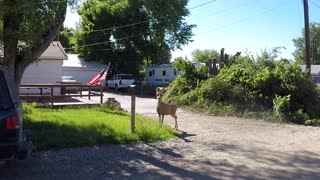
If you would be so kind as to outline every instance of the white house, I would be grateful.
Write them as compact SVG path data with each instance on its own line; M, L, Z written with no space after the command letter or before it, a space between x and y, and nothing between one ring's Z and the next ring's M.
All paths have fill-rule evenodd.
M148 85L152 85L156 86L161 85L167 85L177 77L178 73L175 69L174 70L173 64L163 64L159 65L152 65L146 68L146 82Z
M320 65L311 65L311 75L316 76L320 76ZM303 72L305 69L306 65L300 65L300 66Z
M59 83L61 81L62 73L62 69L63 61L68 59L67 55L59 41L53 41L45 51L40 57L38 61L32 64L28 67L27 68L24 73L21 80L21 84L28 84L32 83L45 84ZM38 93L38 90L33 89L28 90L26 89L22 89L21 88L20 93L24 94L25 93ZM58 94L60 93L60 89L56 88L54 90L54 94ZM50 91L51 90L45 89L44 89L43 93L49 93Z
M108 65L105 65L93 62L89 62L85 61L81 58L77 57L79 56L75 54L68 54L68 60L64 60L63 62L62 69L62 76L73 76L75 80L76 80L81 83L85 83L90 79L97 73L107 66Z

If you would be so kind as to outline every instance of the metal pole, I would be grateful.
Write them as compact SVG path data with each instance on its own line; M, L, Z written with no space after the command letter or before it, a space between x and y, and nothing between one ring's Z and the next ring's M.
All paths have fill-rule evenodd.
M310 37L309 20L308 2L308 0L304 0L304 11L305 29L305 49L306 67L305 72L307 76L310 76L311 74L311 56L310 41Z

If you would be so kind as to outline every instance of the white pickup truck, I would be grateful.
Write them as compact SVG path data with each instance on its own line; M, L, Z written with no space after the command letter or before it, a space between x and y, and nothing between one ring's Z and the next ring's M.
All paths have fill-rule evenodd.
M114 88L116 92L117 91L122 88L127 88L135 83L135 80L132 74L114 74L111 79L107 80L106 84L106 88Z

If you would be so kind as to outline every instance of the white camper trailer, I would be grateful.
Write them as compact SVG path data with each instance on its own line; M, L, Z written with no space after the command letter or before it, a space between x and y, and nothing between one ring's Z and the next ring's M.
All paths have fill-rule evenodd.
M179 73L174 69L173 64L163 64L159 65L152 65L146 68L146 82L148 85L159 86L165 86L167 85L175 79Z

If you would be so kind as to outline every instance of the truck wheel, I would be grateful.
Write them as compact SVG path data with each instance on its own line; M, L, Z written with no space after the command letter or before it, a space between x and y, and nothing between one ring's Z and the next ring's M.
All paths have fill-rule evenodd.
M117 83L115 86L115 91L117 92L119 89Z

